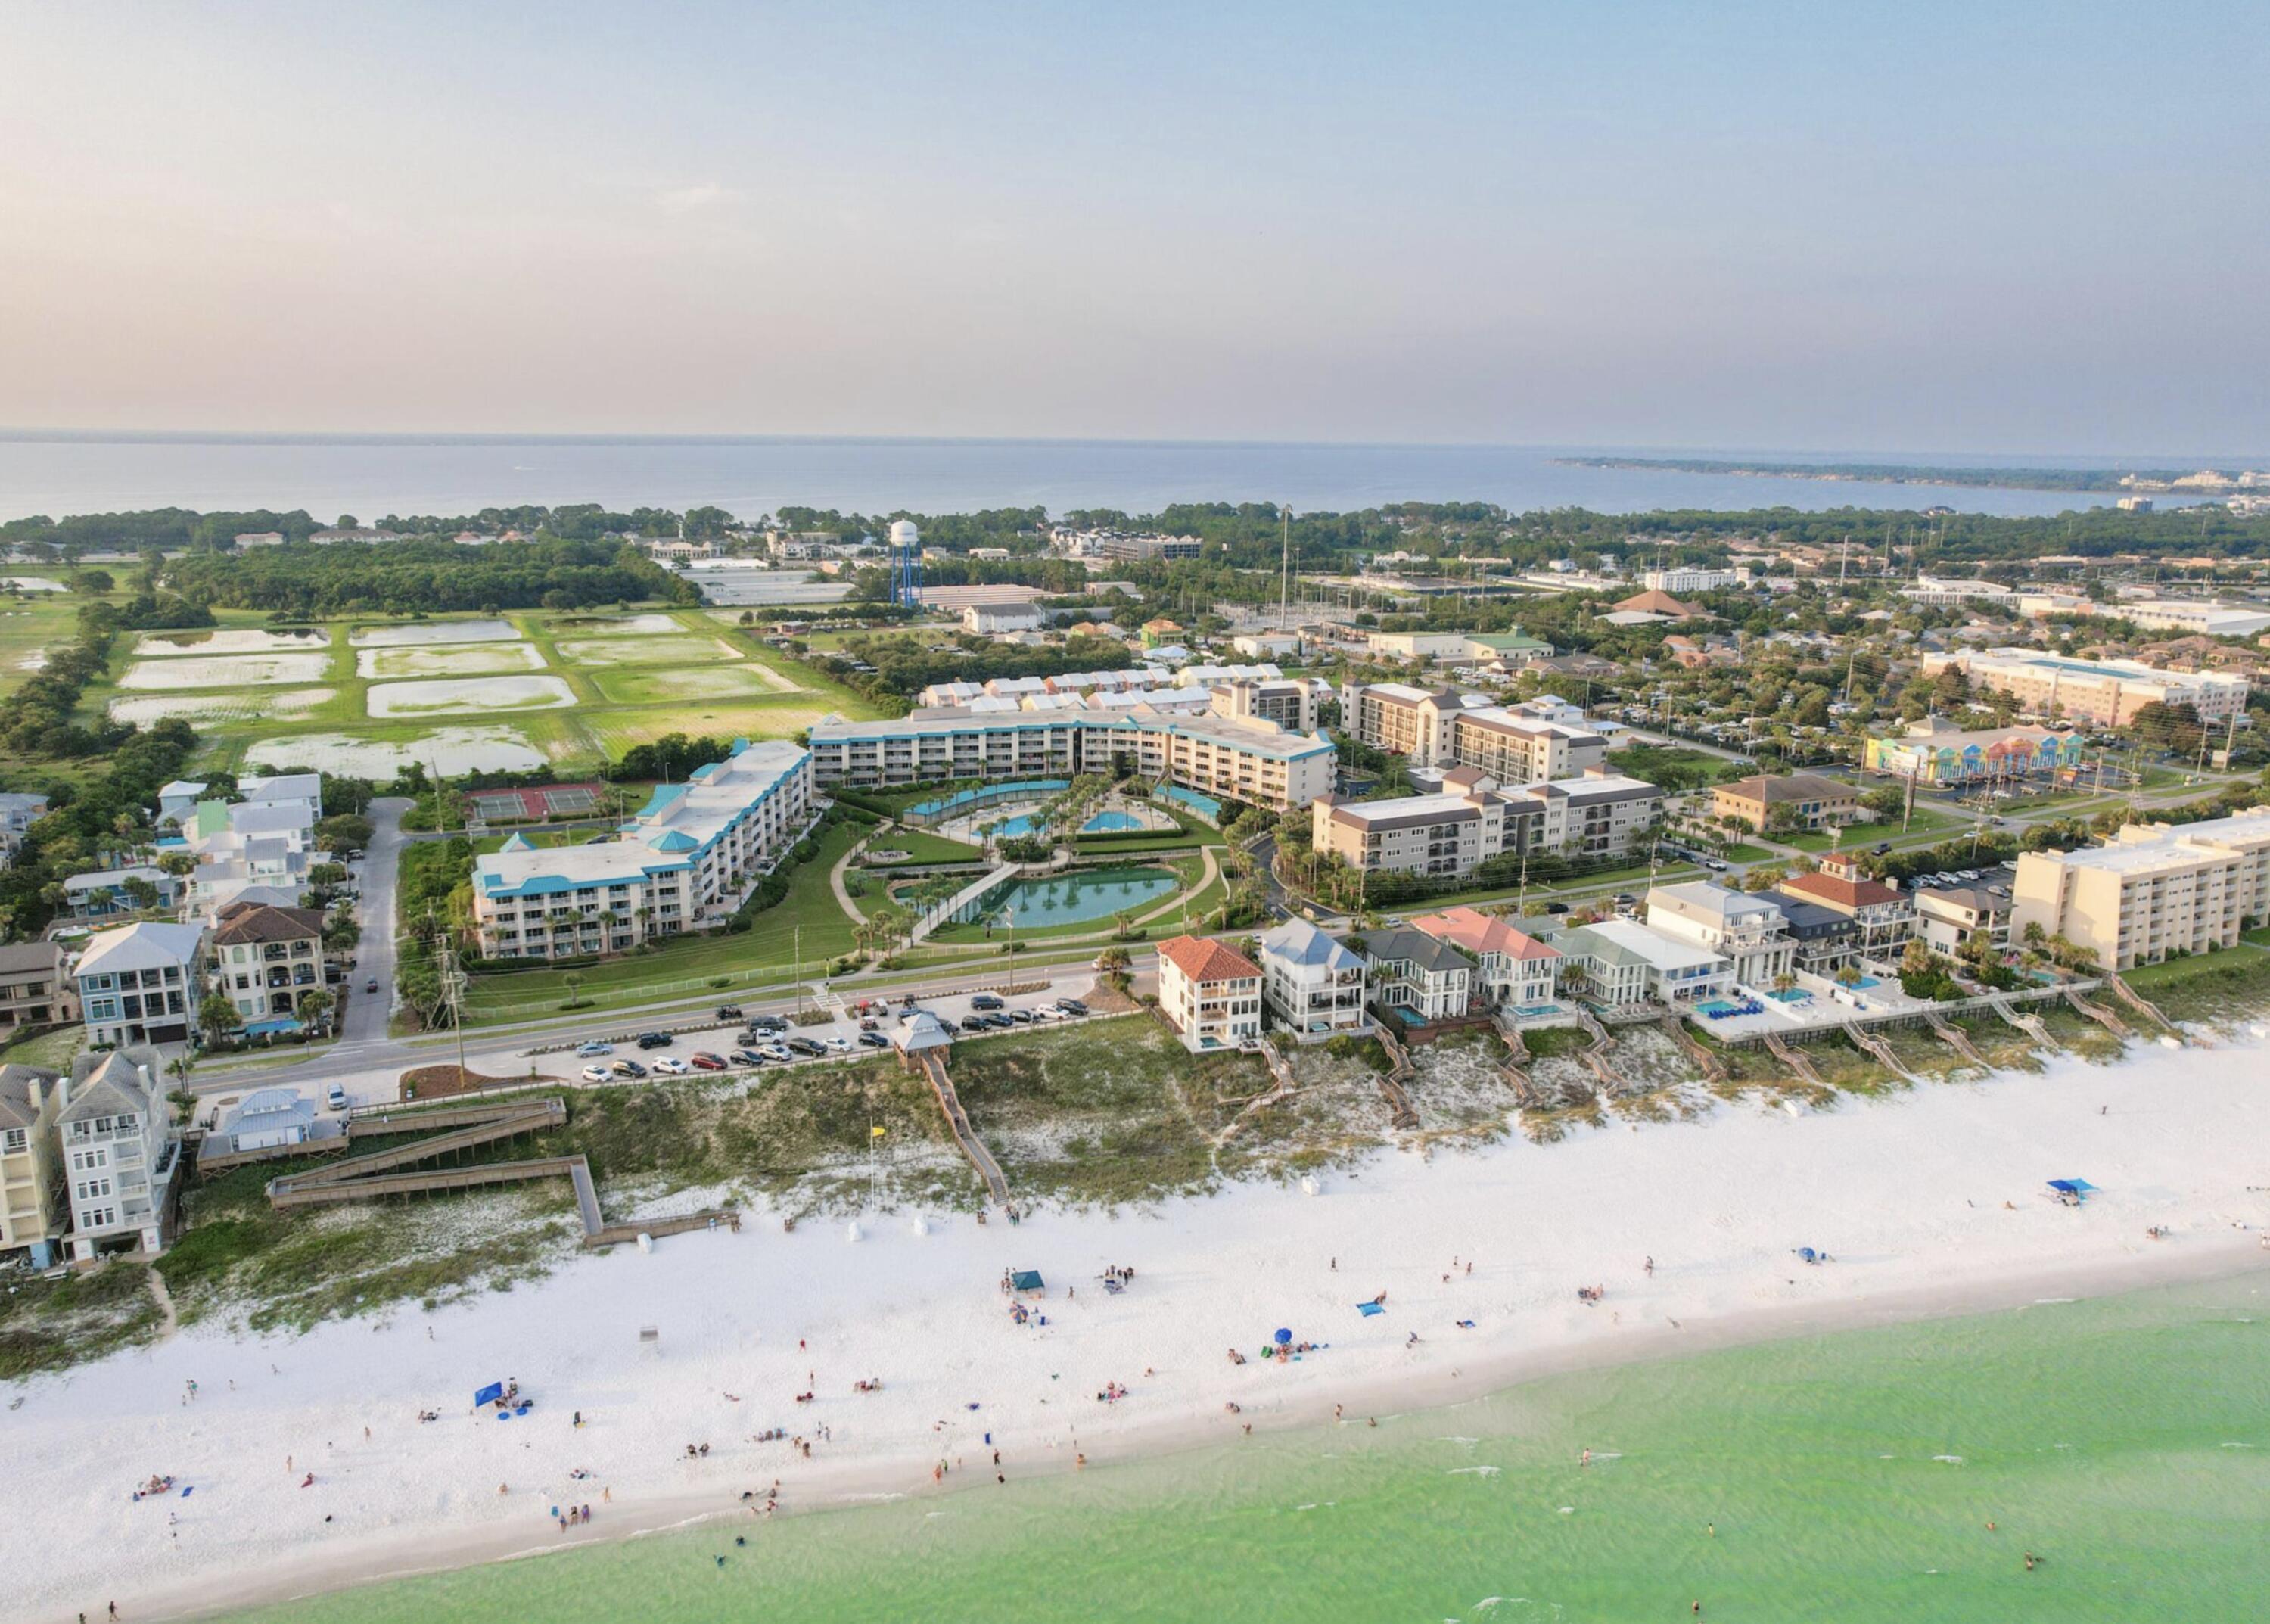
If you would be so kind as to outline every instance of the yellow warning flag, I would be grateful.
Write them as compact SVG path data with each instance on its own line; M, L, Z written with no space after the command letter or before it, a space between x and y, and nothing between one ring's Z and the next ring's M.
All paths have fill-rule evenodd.
M876 1125L871 1127L871 1137L875 1138L884 1137L886 1130L883 1126Z

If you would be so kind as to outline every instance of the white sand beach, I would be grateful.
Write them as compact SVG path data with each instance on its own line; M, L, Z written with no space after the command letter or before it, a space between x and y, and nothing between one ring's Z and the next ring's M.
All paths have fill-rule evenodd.
M47 1620L118 1601L126 1617L146 1620L625 1534L709 1514L747 1517L740 1495L780 1483L784 1512L886 1492L931 1493L940 1459L961 1464L945 1490L991 1472L989 1432L1012 1476L1057 1471L1268 1426L1388 1413L1479 1393L1546 1370L1696 1350L1725 1342L2084 1294L2270 1264L2270 1097L2259 1049L2139 1052L2112 1069L2059 1060L2044 1076L2007 1074L1797 1115L1751 1101L1685 1124L1607 1127L1543 1148L1522 1141L1427 1160L1392 1151L1322 1179L1318 1194L1270 1184L1134 1213L1036 1213L1020 1226L911 1212L796 1229L758 1214L738 1233L695 1233L573 1263L544 1281L441 1309L328 1324L305 1338L253 1339L201 1326L71 1373L0 1390L8 1463L0 1497L11 1550L0 1617ZM1005 1267L1039 1269L1050 1287L1027 1325L1013 1324L999 1281ZM471 1410L476 1388L508 1376L535 1408L510 1422ZM1256 1356L1279 1326L1323 1347L1286 1365ZM2101 1190L2077 1211L2046 1198L2045 1180L2084 1176ZM160 1472L194 1493L135 1503L130 1490ZM549 1508L590 1502L593 1524L561 1534ZM1098 1279L1107 1264L1136 1271L1119 1295ZM812 1450L752 1441L777 1427ZM1354 1304L1385 1292L1385 1311L1363 1317ZM1800 1244L1834 1259L1807 1267Z

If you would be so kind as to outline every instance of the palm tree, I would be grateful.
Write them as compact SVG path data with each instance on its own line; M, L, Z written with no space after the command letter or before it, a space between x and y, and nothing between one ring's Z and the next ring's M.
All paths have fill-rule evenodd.
M1777 975L1774 979L1774 990L1777 992L1785 994L1794 990L1798 983L1795 975L1789 971L1785 970Z
M570 1009L582 1007L582 1002L577 997L578 990L584 982L585 978L582 972L570 970L563 973L561 978L562 984L568 992L568 1000L563 1007Z

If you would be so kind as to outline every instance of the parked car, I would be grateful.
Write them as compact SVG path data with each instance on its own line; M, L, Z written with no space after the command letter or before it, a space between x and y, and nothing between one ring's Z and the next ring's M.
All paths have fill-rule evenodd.
M982 1033L989 1029L986 1022L981 1016L970 1015L961 1019L959 1024L961 1030L967 1033Z
M751 1030L774 1033L783 1032L788 1028L785 1019L777 1015L760 1014L748 1019L747 1025Z
M734 1064L753 1067L764 1064L765 1057L753 1049L737 1048L731 1052L729 1058Z
M726 1069L727 1064L723 1058L711 1052L702 1051L690 1056L690 1064L694 1069L708 1072L722 1071Z
M610 1070L614 1077L623 1079L644 1079L649 1074L646 1067L639 1063L629 1059L619 1059L612 1063Z
M581 1074L584 1081L596 1084L602 1084L613 1080L616 1074L610 1065L594 1064L582 1067Z
M1028 1013L1035 1023L1050 1022L1067 1018L1065 1012L1050 1005L1040 1005L1033 1008Z
M367 994L375 995L379 989L379 983L375 978L367 979L364 990Z
M649 1032L640 1035L637 1041L637 1047L642 1050L671 1046L674 1041L671 1034L657 1032Z
M692 1069L687 1062L675 1057L663 1057L654 1064L653 1070L657 1074L664 1076L681 1076L688 1074Z
M1035 1014L1031 1011L1025 1008L1006 1012L1012 1020L1020 1025L1028 1025L1033 1023Z
M1016 1024L1007 1014L998 1012L989 1012L978 1017L986 1027L997 1029L1011 1029Z
M823 1056L827 1052L820 1044L808 1038L795 1036L786 1039L785 1045L791 1052L809 1057L816 1057Z
M784 1043L772 1042L762 1046L760 1051L767 1060L775 1063L787 1063L797 1057Z
M595 1040L582 1043L575 1051L578 1057L586 1058L606 1056L613 1053L612 1045L607 1042Z
M1077 1017L1088 1015L1089 1012L1088 1006L1076 997L1064 997L1056 1000L1055 1007L1067 1014Z
M336 1111L343 1111L348 1109L349 1100L343 1087L334 1085L328 1090L327 1103L330 1109Z
M819 1040L823 1049L832 1053L847 1054L852 1051L853 1046L849 1040L839 1035L831 1035Z
M982 991L973 995L969 1000L972 1010L983 1012L1000 1009L1003 1005L1003 1000L998 994L988 991Z
M888 1038L876 1031L862 1031L858 1035L857 1042L862 1046L877 1049L886 1049L891 1046Z
M716 1019L722 1023L739 1022L745 1020L744 1013L740 1007L734 1005L720 1005L716 1012Z
M1569 905L1564 902L1554 901L1545 903L1545 912L1549 915L1567 915L1569 911Z

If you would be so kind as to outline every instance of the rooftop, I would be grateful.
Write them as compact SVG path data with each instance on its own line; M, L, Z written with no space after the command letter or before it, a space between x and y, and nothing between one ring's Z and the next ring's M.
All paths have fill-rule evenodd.
M1259 979L1261 970L1241 954L1220 943L1210 939L1183 936L1161 943L1157 950L1161 958L1173 963L1189 980L1200 984L1227 981Z
M1643 963L1660 972L1703 968L1724 962L1718 954L1670 938L1634 922L1613 919L1569 928L1557 936L1554 943L1565 955L1594 957L1613 964Z
M1556 959L1562 956L1557 949L1515 927L1503 918L1487 916L1472 908L1461 906L1410 921L1411 927L1480 955L1497 954L1517 960Z
M1302 967L1320 968L1337 972L1361 968L1362 958L1307 920L1295 917L1259 937L1262 956L1280 958Z

